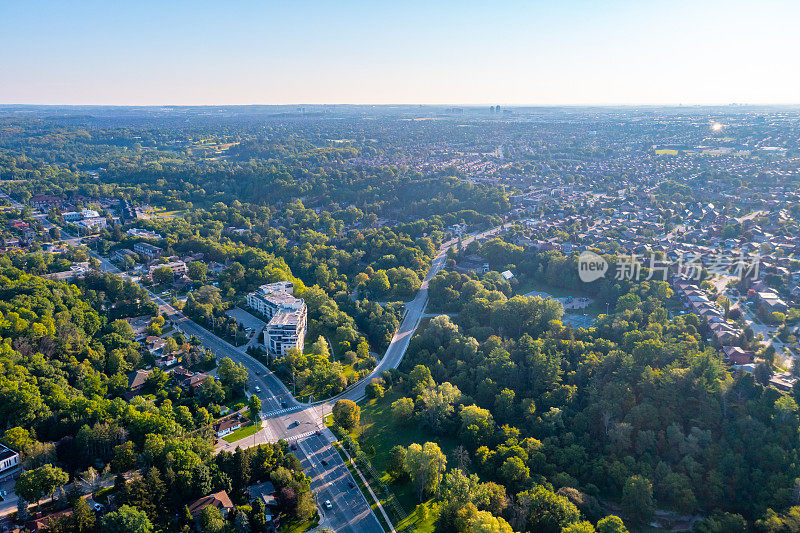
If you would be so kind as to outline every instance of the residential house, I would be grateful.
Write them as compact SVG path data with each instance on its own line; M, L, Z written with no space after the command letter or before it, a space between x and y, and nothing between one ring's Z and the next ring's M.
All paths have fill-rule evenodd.
M250 501L257 500L261 500L265 506L266 521L271 522L273 518L273 513L278 504L276 497L274 484L268 481L258 485L254 485L247 488Z
M794 384L798 379L788 372L782 372L780 373L776 373L770 380L770 385L771 385L780 390L786 392L792 390Z
M747 351L739 347L733 346L723 346L722 350L724 355L725 362L733 366L737 366L752 363L755 354L751 351Z
M172 373L173 377L182 388L193 391L197 389L209 376L208 374L201 372L193 373L181 367L176 369Z
M35 195L30 200L31 205L35 208L43 212L47 212L52 208L60 208L64 202L63 198L51 195Z
M145 370L141 369L130 373L128 376L128 390L124 395L126 399L130 399L140 394L153 370Z
M236 418L228 418L222 420L215 425L214 429L216 434L219 439L241 428L241 421Z
M763 291L757 293L759 304L763 311L767 313L778 312L785 313L788 308L787 304L773 292L769 291Z
M471 254L464 257L457 265L456 269L463 272L470 271L478 273L485 273L489 271L489 262L484 258L475 254Z
M69 270L55 273L46 274L41 277L58 281L69 281L75 279L83 278L90 269L88 263L80 264L71 265Z
M155 365L161 368L166 368L171 367L177 364L180 360L179 356L177 352L169 354L165 354L155 359Z
M145 338L145 343L149 352L153 355L159 354L163 349L166 344L166 340L160 337L154 336L149 336Z
M52 522L61 518L68 517L73 514L73 508L69 508L60 511L36 518L25 523L25 530L35 533L41 531L46 531L49 529Z
M738 341L740 333L737 329L733 328L726 323L718 322L709 323L709 327L714 336L721 345L726 346L731 345Z
M226 491L221 491L202 497L188 505L188 510L192 517L196 518L200 515L201 511L207 507L212 506L220 510L223 517L225 517L234 506Z

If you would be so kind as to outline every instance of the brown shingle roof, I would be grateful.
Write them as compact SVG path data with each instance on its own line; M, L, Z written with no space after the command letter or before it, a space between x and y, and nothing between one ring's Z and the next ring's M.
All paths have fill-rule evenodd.
M209 506L213 506L221 510L227 511L233 508L234 506L226 491L219 491L219 492L207 495L195 501L188 505L188 510L193 517L197 516L203 509Z

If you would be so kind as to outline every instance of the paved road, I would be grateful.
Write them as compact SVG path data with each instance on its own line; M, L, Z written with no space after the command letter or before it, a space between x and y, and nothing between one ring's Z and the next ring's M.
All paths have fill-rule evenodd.
M444 267L447 258L446 251L456 241L449 241L440 248L415 298L406 304L404 317L383 357L370 375L338 397L313 405L298 402L278 378L261 363L191 320L160 297L150 293L160 309L176 326L187 334L195 336L218 357L228 357L247 368L249 375L249 387L262 400L262 429L254 435L232 444L221 443L221 449L233 449L237 446L245 448L282 439L289 441L307 473L312 479L312 488L317 498L319 508L324 518L324 525L336 531L383 531L381 526L341 458L329 442L322 420L330 412L335 401L340 398L358 400L364 397L366 385L384 370L399 367L414 333L425 314L428 296L428 283ZM128 276L96 252L91 254L98 259L103 270L123 276ZM475 239L494 234L502 228L497 227L462 240L465 245ZM329 499L334 507L327 511L323 503Z
M383 532L383 528L338 453L330 442L325 432L318 435L313 435L301 440L294 445L297 449L293 451L301 460L304 470L311 478L311 486L316 496L321 515L320 525L338 532ZM325 501L331 501L331 509L327 509Z
M311 486L316 498L324 525L336 531L371 532L382 532L383 529L346 466L328 440L321 418L303 404L298 403L278 378L261 363L194 322L159 297L151 293L151 297L159 305L160 311L168 316L176 326L189 335L194 335L219 358L227 356L247 369L249 374L249 389L254 392L257 385L262 392L256 394L262 401L263 429L251 436L233 443L221 442L221 449L234 450L238 446L244 448L284 439L291 443L292 451L298 456L304 469L312 480ZM102 257L96 255L103 270L125 276L119 269ZM327 510L323 503L327 500L331 501L333 509ZM322 464L323 458L328 465Z
M402 361L412 337L421 320L425 317L428 298L429 283L445 266L447 258L447 249L457 241L448 241L442 245L422 283L420 288L415 298L406 304L404 317L393 337L383 357L378 363L375 369L364 379L340 395L322 404L324 413L328 414L336 400L343 398L357 401L364 397L367 384L374 378L380 376L381 372L388 369L397 368ZM465 238L461 241L466 245L475 240L497 233L502 227L496 227L479 234Z

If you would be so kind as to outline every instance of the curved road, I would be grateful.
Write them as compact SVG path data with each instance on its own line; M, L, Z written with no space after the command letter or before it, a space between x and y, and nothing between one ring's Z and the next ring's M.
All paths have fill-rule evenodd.
M358 401L365 396L366 385L384 370L399 367L415 331L424 316L428 298L428 283L445 266L447 249L456 241L448 241L441 246L428 271L415 298L406 304L404 316L383 357L368 376L338 396L316 404L299 403L280 380L263 364L191 320L158 296L150 294L161 310L179 328L189 335L194 335L218 357L228 357L248 370L250 390L260 387L258 395L262 402L262 431L230 445L221 440L219 449L245 448L282 439L288 441L292 450L299 458L306 472L312 480L311 486L316 498L322 519L321 524L338 532L382 532L383 528L332 443L336 439L321 421L330 412L335 401L342 398ZM127 276L105 259L93 252L104 271ZM496 233L500 226L462 240L465 245L473 240ZM326 501L331 502L331 509L327 509Z

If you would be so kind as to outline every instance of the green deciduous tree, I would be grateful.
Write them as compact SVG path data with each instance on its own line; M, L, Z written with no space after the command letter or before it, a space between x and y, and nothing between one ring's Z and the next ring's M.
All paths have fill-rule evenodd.
M416 443L410 445L407 450L405 461L405 469L411 479L419 501L422 502L425 495L431 495L435 493L441 482L447 461L445 456L437 444L432 442L427 442L421 446Z
M231 390L234 395L240 395L244 393L244 389L248 378L248 373L244 366L235 363L229 357L225 357L220 362L217 372L223 386Z
M248 405L250 413L250 416L253 421L257 421L259 414L261 410L262 403L259 397L254 394L249 397Z
M410 398L404 397L397 400L391 404L391 414L396 423L400 425L405 425L411 422L414 417L414 401Z
M521 499L529 502L527 517L527 530L545 533L560 533L562 529L580 520L580 513L576 506L566 498L558 495L543 487L538 486L519 495Z
M333 406L332 412L335 423L346 430L351 430L358 426L360 419L360 408L355 402L345 399L339 399Z
M175 278L173 270L169 267L165 266L161 266L154 269L152 273L152 277L154 282L158 284L162 284L171 283Z
M635 475L628 478L623 488L621 504L626 517L629 517L632 523L639 524L646 524L651 517L655 509L654 507L652 483L647 479L639 475Z
M37 506L43 496L50 495L59 487L63 486L69 480L69 476L61 469L50 464L46 464L38 468L24 472L20 476L15 485L15 492L28 501L37 501Z
M145 512L124 504L119 510L106 514L101 521L101 526L104 533L117 533L121 532L130 533L152 533L154 530L153 526Z

